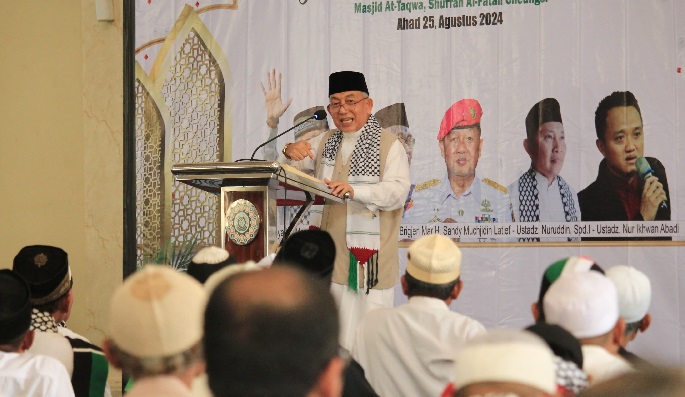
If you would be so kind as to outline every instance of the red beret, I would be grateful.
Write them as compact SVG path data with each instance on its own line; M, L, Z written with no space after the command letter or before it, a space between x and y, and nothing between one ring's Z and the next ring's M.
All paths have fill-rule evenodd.
M482 116L482 109L478 101L474 99L462 99L451 106L445 113L441 123L437 139L440 140L446 136L454 127L466 127L479 124Z

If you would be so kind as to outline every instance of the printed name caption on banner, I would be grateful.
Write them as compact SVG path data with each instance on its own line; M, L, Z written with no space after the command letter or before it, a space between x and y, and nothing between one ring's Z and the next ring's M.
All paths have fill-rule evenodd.
M428 0L428 5L427 7L424 0L415 1L409 0L387 0L385 1L373 1L365 3L359 2L354 2L354 13L360 13L373 15L377 13L388 12L414 12L430 10L452 9L468 7L487 7L507 5L520 5L529 4L538 6L550 0Z
M540 238L573 237L611 237L615 238L628 237L672 237L680 240L685 238L684 227L680 221L664 221L660 222L550 222L528 223L452 223L410 224L400 225L400 239L416 239L426 235L439 234L454 238Z

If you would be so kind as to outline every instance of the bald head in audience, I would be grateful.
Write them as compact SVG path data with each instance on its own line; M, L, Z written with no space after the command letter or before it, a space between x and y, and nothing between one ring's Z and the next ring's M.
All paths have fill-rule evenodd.
M339 396L342 388L342 374L345 364L343 359L338 356L338 337L339 327L337 309L327 286L319 280L314 279L299 270L285 266L257 272L240 273L220 283L212 293L205 312L205 345L207 368L210 388L216 397L241 396Z

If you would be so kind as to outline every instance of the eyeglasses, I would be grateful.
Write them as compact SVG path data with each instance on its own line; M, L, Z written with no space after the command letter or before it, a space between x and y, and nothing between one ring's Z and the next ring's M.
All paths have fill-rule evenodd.
M358 103L364 100L368 99L368 97L366 97L356 101L349 99L343 102L339 103L329 104L329 108L331 112L339 112L342 107L344 106L346 110L350 111L354 111L355 108Z

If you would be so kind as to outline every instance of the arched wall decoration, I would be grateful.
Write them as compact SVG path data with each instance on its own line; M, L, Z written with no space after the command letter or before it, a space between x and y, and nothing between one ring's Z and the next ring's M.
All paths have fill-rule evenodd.
M140 264L164 246L164 236L169 236L169 224L164 211L166 201L163 193L166 180L164 170L166 126L170 124L170 114L160 94L154 90L154 85L147 74L136 63L135 98L135 104L136 192L136 263Z
M137 264L149 259L171 242L179 243L196 238L199 246L220 244L220 220L218 198L206 192L175 182L171 172L172 165L183 163L230 161L232 149L231 86L230 69L225 54L192 7L186 5L164 41L148 77L140 65L136 63L136 222Z

